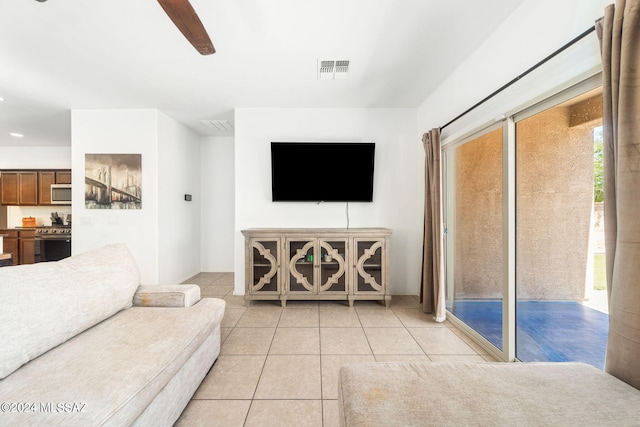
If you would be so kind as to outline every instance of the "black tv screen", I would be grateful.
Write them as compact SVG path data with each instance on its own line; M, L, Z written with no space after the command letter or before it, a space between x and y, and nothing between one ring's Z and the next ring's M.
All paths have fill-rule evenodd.
M375 143L311 143L271 142L272 191L272 201L277 202L371 202L373 198L373 185L375 150Z

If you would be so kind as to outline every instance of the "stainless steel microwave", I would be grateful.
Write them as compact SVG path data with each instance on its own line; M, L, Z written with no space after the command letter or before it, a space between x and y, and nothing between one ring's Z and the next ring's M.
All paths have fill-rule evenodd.
M51 184L51 204L71 205L72 189L70 184Z

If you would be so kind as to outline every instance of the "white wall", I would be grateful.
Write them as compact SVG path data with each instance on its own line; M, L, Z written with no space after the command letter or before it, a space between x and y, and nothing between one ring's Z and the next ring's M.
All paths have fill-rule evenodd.
M612 0L527 0L418 108L418 133L443 125L543 59L592 26L596 20L604 14L604 8ZM558 90L575 83L600 70L599 47L596 35L593 33L473 112L443 130L442 138L445 143L477 128L503 114L509 114L534 100L539 100Z
M234 237L235 203L234 152L235 146L233 137L211 137L201 139L201 155L200 159L202 199L201 233L203 237L201 244L201 270L215 272L234 272Z
M158 134L158 231L158 263L159 270L158 279L161 284L180 283L200 272L201 236L200 226L202 198L200 179L200 137L164 113L159 113ZM185 201L185 194L192 194L192 201Z
M420 140L416 138L416 109L254 109L242 108L235 111L235 295L244 294L244 241L240 231L245 228L268 227L346 227L345 203L272 203L271 199L270 142L275 141L357 141L376 143L376 150L373 203L349 203L350 227L388 227L394 230L391 241L391 294L418 294L420 279L423 197L424 154ZM328 166L325 174L339 180L339 172ZM324 176L314 177L319 182Z
M15 146L9 147L4 147L0 146L0 169L71 169L71 146L57 147L32 147L34 146L20 147Z
M73 110L71 127L72 131L72 162L73 184L84 183L84 157L86 153L142 154L142 210L89 210L84 207L84 185L74 185L72 198L73 228L72 253L77 254L108 243L123 242L129 247L139 266L142 284L158 284L159 245L158 230L159 223L158 182L158 112L154 110Z

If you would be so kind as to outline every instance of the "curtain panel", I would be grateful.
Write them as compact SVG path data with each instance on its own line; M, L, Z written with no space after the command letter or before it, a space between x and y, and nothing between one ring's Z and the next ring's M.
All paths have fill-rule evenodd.
M441 183L442 172L440 159L441 153L440 130L436 128L424 134L422 139L425 151L425 191L424 214L424 230L422 280L420 291L420 302L425 313L433 313L436 321L443 322L446 318L445 294L443 273L444 268L442 220Z
M603 107L605 194L605 225L606 271L609 300L609 329L605 367L606 371L640 390L640 0L619 0L606 8L604 17L596 22L596 29L601 45L603 73Z

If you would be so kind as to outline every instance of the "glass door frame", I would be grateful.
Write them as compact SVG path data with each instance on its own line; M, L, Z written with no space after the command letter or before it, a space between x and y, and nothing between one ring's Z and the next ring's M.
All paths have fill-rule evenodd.
M447 309L447 317L455 326L461 329L499 361L517 361L516 356L516 234L516 123L547 109L576 97L600 86L602 81L601 73L597 73L562 90L558 90L512 112L495 121L450 142L444 141L442 145L443 171L443 200L445 244L445 277L446 297L448 307L453 294L454 246L450 243L455 237L455 228L449 229L447 223L450 213L455 211L454 203L450 193L453 189L454 169L449 164L455 149L483 135L501 128L503 137L502 146L502 198L502 210L503 286L502 329L502 349L498 348Z
M504 119L482 128L452 143L443 145L443 173L445 178L443 182L445 228L445 285L447 289L446 296L448 305L452 302L453 288L454 266L449 260L454 260L454 245L450 243L455 240L456 227L448 227L449 214L454 212L455 188L453 184L455 180L455 169L448 164L454 160L452 156L455 149L484 135L502 128L502 216L503 220L502 229L502 257L503 261L502 276L503 287L502 292L503 305L502 312L502 349L497 347L476 331L448 311L448 318L459 328L469 335L492 355L500 360L514 360L515 354L515 328L510 329L510 325L515 323L515 255L515 200L515 151L511 145L515 145L515 125L512 119ZM513 303L506 301L513 298Z

